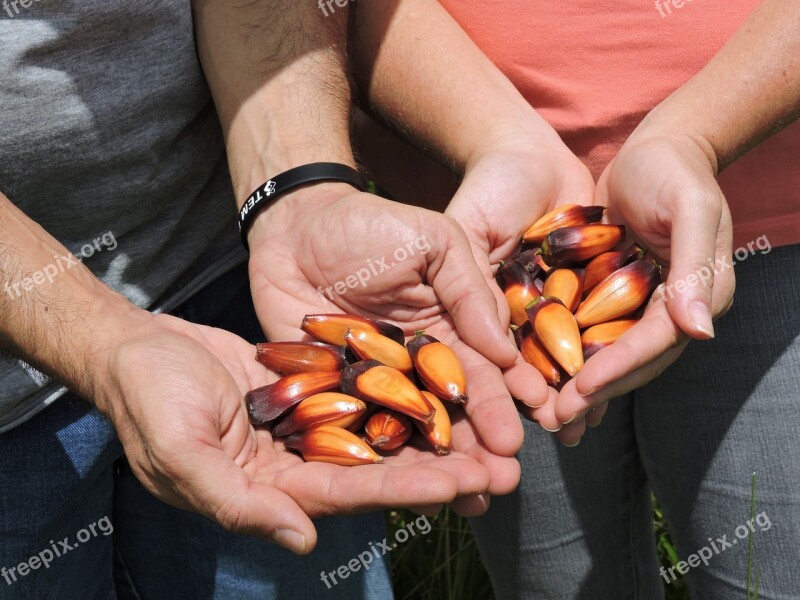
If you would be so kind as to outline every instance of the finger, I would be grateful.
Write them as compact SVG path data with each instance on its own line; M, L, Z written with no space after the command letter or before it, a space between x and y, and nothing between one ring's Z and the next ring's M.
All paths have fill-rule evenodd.
M344 514L354 514L388 508L429 507L433 505L451 503L460 493L464 495L482 493L487 490L489 477L484 468L472 459L462 455L455 454L444 457L432 457L436 464L417 464L406 462L400 457L386 459L386 464L346 467L314 462L305 463L278 473L274 481L275 486L295 499L305 512L314 517Z
M317 535L312 521L294 500L286 494L269 486L255 482L221 450L203 445L189 455L192 459L176 478L176 486L194 509L217 522L228 531L251 535L269 540L297 554L307 554L316 546Z
M540 407L534 408L524 407L520 407L521 412L530 420L539 424L542 428L551 433L555 433L561 429L563 425L556 417L555 410L556 402L558 398L558 393L555 389L548 387L547 390L548 396L546 402Z
M705 192L689 194L676 204L672 217L670 270L665 289L668 310L673 319L686 334L697 339L714 338L712 319L712 290L714 283L714 259L717 255L717 238L721 223L723 202L720 192Z
M546 383L540 373L523 359L518 353L514 365L503 371L503 376L509 393L516 399L529 406L538 406L543 404L547 397ZM478 265L481 267L493 293L498 307L498 313L501 323L506 327L510 320L510 309L503 293L495 282L487 256L473 240L472 245ZM507 331L507 336L510 342L516 347L511 333Z
M452 318L460 335L465 342L499 367L513 366L518 353L516 348L510 341L498 315L498 305L485 277L476 263L469 243L464 233L451 218L447 220L450 224L438 238L444 240L443 246L436 252L431 252L427 255L432 260L428 268L428 281Z
M639 368L620 379L613 382L596 393L584 396L579 393L572 381L565 385L561 391L557 402L556 413L562 419L564 415L571 415L565 420L573 422L577 419L583 418L592 408L601 406L613 399L626 394L645 385L657 377L680 356L688 342L666 352L653 361Z
M464 407L465 411L476 431L476 435L485 445L488 451L501 456L514 456L519 450L525 436L519 416L511 396L506 387L503 375L499 368L465 344L459 343L454 347L464 367L467 377L469 398Z
M517 458L500 456L489 451L477 437L474 427L467 418L455 418L452 430L454 448L466 454L484 466L488 473L490 478L488 493L494 495L504 495L512 492L519 484L521 473L521 468Z
M482 515L488 510L490 503L490 496L486 493L457 499L452 503L451 508L455 513L463 517L476 517Z
M433 505L429 505L413 507L408 508L409 511L419 515L428 517L432 517L440 513L444 506L445 505L439 504L435 504Z
M712 291L712 312L716 321L727 313L733 305L736 283L734 269L734 261L730 255L718 255L715 259L716 266L714 288Z
M418 439L389 454L392 458L387 458L387 464L393 467L422 465L441 469L455 476L458 485L455 497L463 497L488 491L490 486L490 476L485 466L468 454L455 447L449 455L441 456L433 453L428 443Z
M519 355L515 365L503 372L505 384L512 397L529 407L534 408L542 406L546 403L548 396L548 385L538 370L528 363Z
M582 417L569 424L563 426L559 431L554 434L564 446L572 448L578 445L586 430L586 421Z
M236 383L243 396L248 391L274 382L279 379L279 375L267 369L260 363L253 359L256 354L256 347L238 336L222 329L200 325L196 325L183 331L183 335L189 335L209 348L222 347L226 346L235 351L230 355L226 354L217 356Z
M679 345L685 340L685 336L670 316L659 287L655 293L641 320L621 336L611 345L601 350L589 359L575 378L578 393L584 395L592 394L613 382L622 378L656 359L662 354ZM567 404L559 404L557 415L561 422L567 422L571 415L561 412L572 408Z
M513 338L510 334L508 327L510 323L511 313L510 306L503 292L500 288L495 279L495 275L493 274L491 265L488 261L488 257L483 255L484 261L481 265L484 275L494 296L496 304L498 308L498 317L509 340L513 342ZM513 344L515 348L517 344Z
M605 402L591 409L586 415L586 423L588 427L594 428L599 426L608 409L608 402Z

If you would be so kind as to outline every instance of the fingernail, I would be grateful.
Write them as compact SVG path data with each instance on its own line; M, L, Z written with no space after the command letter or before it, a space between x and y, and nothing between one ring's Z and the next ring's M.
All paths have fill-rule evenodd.
M271 536L271 540L275 543L297 554L305 554L307 550L307 542L305 536L295 531L288 529L276 529Z
M518 400L527 407L532 409L536 409L542 407L545 403L546 405L546 400L538 404L532 404L524 400Z
M710 338L714 338L714 332L712 320L710 312L707 306L703 303L699 301L695 301L690 304L689 311L689 316L693 326L699 331L705 334Z
M506 338L505 338L507 341L509 346L513 351L516 356L519 352L519 350L515 343L514 343Z
M569 420L563 423L564 425L568 425L572 423L582 415L579 410L573 414L573 415Z
M594 423L590 422L587 417L587 419L586 423L588 427L593 428L594 428L598 427L601 423L602 422L602 418L597 421Z
M563 426L563 425L558 427L557 429L549 429L540 423L539 422L540 427L546 431L550 433L555 433L561 430Z
M566 447L569 448L573 448L579 445L580 441L580 439L573 444L567 444L567 443L562 441L561 444Z
M599 391L601 388L601 386L596 386L592 388L587 392L585 393L578 392L580 396L584 397L584 398L592 395Z

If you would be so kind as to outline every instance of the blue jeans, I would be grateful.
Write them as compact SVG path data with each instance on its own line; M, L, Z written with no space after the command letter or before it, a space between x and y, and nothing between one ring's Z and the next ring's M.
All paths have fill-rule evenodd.
M133 476L122 455L122 449L111 424L87 403L69 394L32 419L0 438L0 599L63 600L123 599L260 600L285 597L300 600L316 598L392 599L388 557L375 560L368 571L360 570L335 584L322 582L321 572L331 573L386 536L383 514L318 519L319 545L310 556L298 557L274 545L253 538L231 534L201 516L169 507L147 493ZM245 269L239 268L220 278L185 304L176 314L192 321L229 329L254 343L262 335L253 311Z
M651 511L651 489L659 498L682 560L693 562L681 565L694 598L703 600L745 598L749 534L754 542L753 566L761 568L759 599L800 598L800 300L800 245L774 249L766 255L757 254L736 265L737 289L733 310L716 324L716 338L710 342L692 343L675 364L645 388L613 401L600 427L589 431L577 448L566 448L536 425L526 425L526 442L520 456L523 467L521 488L509 497L494 498L488 514L471 522L498 598L659 600L679 569L660 571L654 540ZM755 519L750 525L751 477L756 472Z

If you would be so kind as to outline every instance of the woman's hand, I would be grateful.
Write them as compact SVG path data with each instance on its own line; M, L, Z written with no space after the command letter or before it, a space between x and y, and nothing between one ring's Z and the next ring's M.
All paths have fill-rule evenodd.
M598 181L597 202L609 205L609 220L627 224L630 237L636 238L664 267L665 284L657 289L641 321L612 345L600 351L587 362L583 370L560 391L555 414L561 423L569 423L560 433L562 442L576 444L584 430L584 415L590 424L597 424L602 417L608 400L642 386L656 377L678 357L690 338L702 340L714 337L712 321L726 312L732 304L735 281L730 262L732 251L732 221L725 199L715 179L716 161L710 146L702 138L661 127L652 113L630 137Z
M496 138L487 141L470 160L462 183L446 212L464 228L470 241L475 258L497 299L503 326L509 323L509 306L494 279L493 272L500 260L506 260L515 252L526 229L544 214L559 205L574 203L588 205L594 201L594 182L588 170L564 144L553 129L532 112L529 125L515 124L508 132L498 131ZM505 383L512 396L525 404L521 408L525 415L549 430L558 429L560 425L555 416L555 395L538 372L519 356L515 365L504 372ZM486 385L501 390L502 383L500 371L487 369L484 374ZM508 395L504 391L502 400L507 401Z

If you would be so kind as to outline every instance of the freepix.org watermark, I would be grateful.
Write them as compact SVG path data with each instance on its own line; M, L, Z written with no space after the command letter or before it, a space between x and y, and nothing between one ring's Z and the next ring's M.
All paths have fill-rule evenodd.
M95 238L92 242L84 244L80 249L80 253L76 256L71 253L62 256L54 255L54 262L37 271L17 282L12 284L8 282L4 282L4 288L9 297L13 299L21 297L23 292L30 292L35 286L43 284L46 280L51 285L58 274L66 271L75 266L83 260L105 250L114 251L118 245L113 233L109 231L104 234Z
M0 575L6 582L10 586L33 571L37 570L42 567L49 569L50 565L54 560L63 556L78 547L82 543L88 542L99 535L107 536L113 533L114 527L107 515L97 521L78 531L75 536L77 541L70 542L70 538L66 537L57 542L50 540L50 547L46 548L15 566L8 568L4 567L0 568Z
M656 9L664 19L668 14L672 15L672 7L679 9L684 7L688 3L690 3L694 0L655 0L655 5Z
M773 249L767 236L763 235L739 248L733 254L733 258L724 257L716 259L707 259L710 266L704 266L685 278L661 287L656 291L661 294L664 300L672 299L676 293L681 294L685 293L688 288L692 288L698 285L706 285L711 282L714 277L730 269L734 268L737 262L742 262L751 256L755 255L758 249L762 255L767 254Z
M407 243L404 247L400 247L395 250L391 257L384 256L377 260L368 259L364 267L340 281L335 282L332 286L324 288L320 285L317 289L318 295L326 302L333 301L333 294L340 295L346 294L350 289L354 289L359 286L365 287L370 279L381 274L418 253L424 255L431 250L430 243L424 235Z
M766 512L762 512L735 528L734 532L735 538L728 540L728 534L716 539L708 538L709 545L701 548L695 553L688 556L686 561L681 561L668 569L662 566L659 572L667 583L675 582L677 575L673 572L677 570L680 574L684 575L692 568L699 566L701 562L707 567L710 559L737 544L739 540L743 540L756 532L756 525L759 532L764 532L770 529L772 525Z
M332 14L336 13L336 7L343 8L347 7L349 3L356 0L318 0L318 5L323 14L324 17L327 17Z
M32 6L33 2L37 2L40 0L3 0L2 6L4 10L10 18L14 18L16 16L20 14L20 5L23 9L27 9ZM14 12L12 14L12 7Z
M422 515L412 522L407 523L405 527L397 530L394 535L394 542L390 543L386 537L376 544L369 543L370 549L360 553L357 557L352 559L347 563L328 573L322 571L320 577L329 590L338 584L337 575L340 580L347 579L351 574L363 569L367 571L375 559L387 554L418 533L425 535L431 531L432 527L426 516Z

